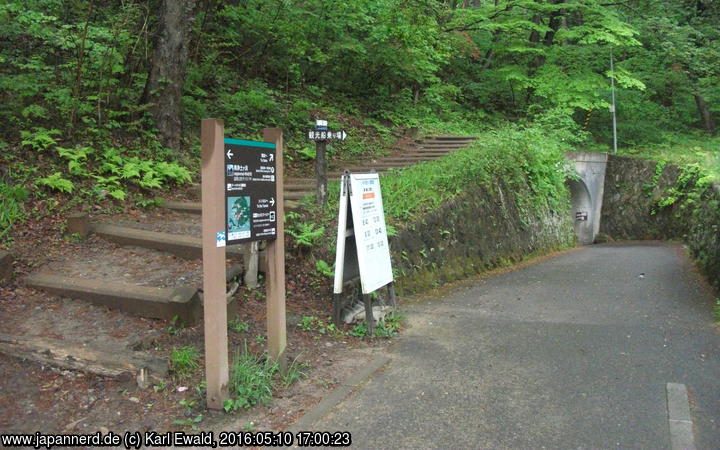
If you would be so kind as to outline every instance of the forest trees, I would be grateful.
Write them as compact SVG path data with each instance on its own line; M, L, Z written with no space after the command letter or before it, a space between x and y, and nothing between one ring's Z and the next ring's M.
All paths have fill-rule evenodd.
M155 39L153 56L150 62L150 70L141 100L144 103L152 103L150 110L154 118L163 145L178 151L182 132L182 96L186 73L189 41L195 0L162 0L162 5L159 14L160 18L157 35Z
M164 148L187 149L200 117L223 116L230 132L246 134L268 124L285 127L292 147L293 137L307 126L313 111L324 110L373 120L386 126L415 127L432 122L530 120L567 130L569 140L591 136L601 141L607 137L610 51L615 57L622 139L631 144L659 138L658 130L684 132L698 126L713 132L720 112L718 2L707 0L625 0L612 3L600 0L491 0L455 1L419 0L350 0L333 4L331 9L323 0L244 0L227 3L219 0L6 0L0 6L0 139L13 144L22 141L21 133L49 133L56 139L91 142L140 139L144 145L155 139Z

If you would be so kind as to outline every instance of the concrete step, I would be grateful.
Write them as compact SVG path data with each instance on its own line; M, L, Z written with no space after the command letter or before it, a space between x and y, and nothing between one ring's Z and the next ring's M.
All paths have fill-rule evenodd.
M418 162L407 163L409 162L386 162L377 162L363 167L378 168L404 168L415 164Z
M445 136L428 136L424 138L420 139L420 141L432 141L453 142L457 142L461 141L465 142L469 142L478 139L474 136L454 136L449 135Z
M26 278L25 283L30 287L48 292L54 295L84 300L96 305L105 306L144 317L158 319L171 320L176 316L191 326L198 320L201 315L200 300L197 289L186 286L174 288L160 288L77 278L73 278L55 274L35 274Z
M353 173L368 173L373 172L381 173L387 171L390 167L367 166L362 166L358 167L353 167L348 169ZM404 168L405 166L399 167L392 167L395 168Z
M441 144L422 144L417 147L419 151L425 150L440 151L454 151L468 146L464 144L453 145Z
M202 259L202 241L200 236L179 235L104 224L92 224L90 228L92 232L110 241L123 245L131 245L163 251L187 259ZM226 247L226 255L232 259L240 259L243 255L243 250L237 246Z
M377 161L380 163L401 163L414 164L423 161L428 161L439 158L446 155L413 155L411 156L399 156L396 158L390 158L384 159Z

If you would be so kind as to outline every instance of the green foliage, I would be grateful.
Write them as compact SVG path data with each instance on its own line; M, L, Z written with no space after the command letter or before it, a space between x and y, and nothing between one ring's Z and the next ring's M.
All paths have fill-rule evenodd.
M375 324L374 333L376 337L382 337L389 338L394 336L399 333L404 316L398 313L390 313L385 316L382 321ZM367 323L363 321L363 322L354 325L348 333L349 335L360 338L367 337L368 333Z
M339 336L343 334L332 322L330 317L325 321L315 316L303 316L298 324L299 328L304 331L315 331L321 334L334 335Z
M241 320L239 316L234 317L236 318L231 319L228 323L228 328L236 333L243 333L248 331L250 327L247 322Z
M171 366L175 374L180 378L185 378L191 375L192 371L196 370L199 366L198 360L199 358L199 354L196 348L192 346L184 346L172 350L171 357Z
M299 354L291 363L288 368L287 372L283 378L283 387L287 388L291 385L307 377L307 373L304 371L309 367L309 363L299 362Z
M38 186L46 186L54 190L67 193L72 193L75 187L74 183L67 179L63 177L61 172L56 172L46 177L38 178L35 184Z
M713 308L713 316L716 322L720 322L720 299L716 299L715 304Z
M285 216L288 221L286 230L285 231L294 238L295 246L299 248L312 248L318 246L322 241L325 230L325 227L319 226L313 222L306 222L301 220L299 215L295 213L288 213L290 214Z
M306 331L310 331L314 329L316 323L319 319L315 316L303 316L298 324L298 326L301 330Z
M22 140L21 145L29 147L36 151L43 151L50 147L55 145L57 142L53 136L59 135L60 131L56 129L49 130L39 127L35 127L34 132L22 131L20 132Z
M278 371L278 366L267 358L257 357L249 354L246 346L243 351L237 355L231 366L230 372L229 389L230 397L225 401L224 408L226 412L252 407L257 404L264 404L272 397L273 377Z
M662 160L657 162L653 176L650 182L644 184L643 186L645 190L645 194L647 197L651 197L656 186L662 174L667 163L667 162Z
M401 171L391 171L382 176L384 211L391 222L398 224L436 208L445 201L463 192L466 187L478 185L491 186L496 179L502 179L511 184L529 182L533 192L532 198L526 199L528 205L547 208L558 211L566 207L567 195L565 184L564 151L569 148L553 135L537 127L517 127L507 126L496 131L484 133L470 146L435 161L416 165ZM331 197L336 203L337 194ZM331 206L330 210L336 210L337 206Z
M710 180L720 181L720 137L710 138L697 133L693 134L663 134L660 143L643 145L625 149L619 149L619 154L659 161L666 161L680 166L695 165L703 168Z
M331 278L335 275L333 269L328 263L321 259L317 259L315 263L316 269L316 270L320 275Z
M21 186L7 184L0 180L0 242L6 240L11 227L17 222L21 222L25 217L25 212L23 206L23 201L27 198L29 194L28 190Z
M175 314L170 321L167 329L169 334L172 336L179 334L182 329L185 328L185 324L181 318Z

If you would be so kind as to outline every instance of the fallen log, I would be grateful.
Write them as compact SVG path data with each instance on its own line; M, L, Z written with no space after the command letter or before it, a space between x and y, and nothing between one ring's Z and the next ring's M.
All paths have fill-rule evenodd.
M0 333L0 353L57 367L85 372L108 377L118 377L124 374L130 374L136 378L141 387L146 387L150 379L160 380L168 375L168 364L166 360L149 354L145 352L138 352L122 347L101 347L96 344L90 344L31 336L21 336L4 334Z

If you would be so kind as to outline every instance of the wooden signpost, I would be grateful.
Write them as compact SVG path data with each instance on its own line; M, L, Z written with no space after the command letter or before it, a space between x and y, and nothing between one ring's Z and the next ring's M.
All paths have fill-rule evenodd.
M344 284L359 276L363 298L368 329L371 337L374 330L374 320L370 293L387 285L391 305L396 308L396 298L394 290L392 269L378 173L362 174L352 174L346 170L341 179L337 243L334 282L334 321L339 324L341 306L341 295Z
M328 141L337 140L344 141L348 134L343 130L329 130L327 124L327 120L317 119L315 129L308 131L308 138L316 142L316 156L315 160L316 184L316 200L319 205L327 205L327 171L326 148Z
M283 142L281 129L269 128L263 130L264 142L258 142L224 138L224 122L218 119L203 119L201 126L202 181L202 221L205 352L207 391L207 406L211 409L222 409L228 396L229 364L228 354L225 249L227 244L268 240L267 307L268 355L285 370L286 325L285 316L285 295L283 177Z

